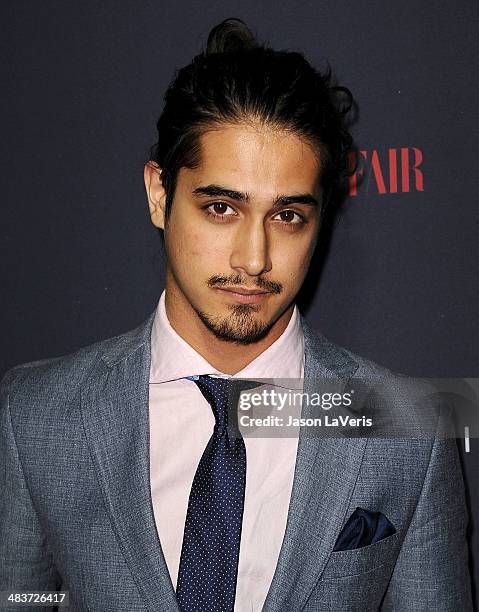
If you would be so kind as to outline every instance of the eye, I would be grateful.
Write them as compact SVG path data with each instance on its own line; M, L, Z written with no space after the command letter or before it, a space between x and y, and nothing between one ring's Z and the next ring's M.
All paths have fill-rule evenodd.
M287 224L294 225L304 223L305 221L304 217L298 213L292 210L283 210L273 218L277 220L278 216L280 221Z
M217 218L222 218L229 217L233 216L237 214L235 210L231 206L224 202L214 202L205 207L206 212L210 215Z

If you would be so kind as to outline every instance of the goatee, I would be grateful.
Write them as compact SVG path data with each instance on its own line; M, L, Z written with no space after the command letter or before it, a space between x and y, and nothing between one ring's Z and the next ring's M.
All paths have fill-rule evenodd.
M244 345L255 343L267 336L275 321L265 323L254 319L254 312L260 310L258 306L250 304L237 304L229 307L232 313L230 316L221 318L219 317L214 318L201 311L195 309L199 317L206 327L219 339Z

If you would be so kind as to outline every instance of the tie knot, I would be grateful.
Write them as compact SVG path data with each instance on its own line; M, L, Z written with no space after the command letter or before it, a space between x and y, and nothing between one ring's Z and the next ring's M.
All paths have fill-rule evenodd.
M208 375L202 375L189 378L199 387L201 392L212 408L217 427L228 427L228 409L233 408L236 415L237 404L241 391L257 387L259 382L236 379L214 378Z

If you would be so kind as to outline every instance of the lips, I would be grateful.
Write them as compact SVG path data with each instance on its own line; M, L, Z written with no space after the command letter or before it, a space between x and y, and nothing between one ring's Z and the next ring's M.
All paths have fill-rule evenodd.
M241 303L256 303L260 301L271 293L266 291L255 289L251 289L240 287L236 287L234 288L215 288L219 293L231 298Z

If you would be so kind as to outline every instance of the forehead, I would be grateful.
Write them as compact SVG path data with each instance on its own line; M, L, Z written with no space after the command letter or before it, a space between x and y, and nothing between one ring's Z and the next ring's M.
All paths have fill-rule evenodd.
M191 169L181 168L192 184L220 184L249 193L253 197L275 197L279 194L287 194L297 192L317 192L319 188L320 168L319 153L303 138L291 132L269 126L260 126L245 124L226 124L206 132L200 138L200 154L198 167Z

